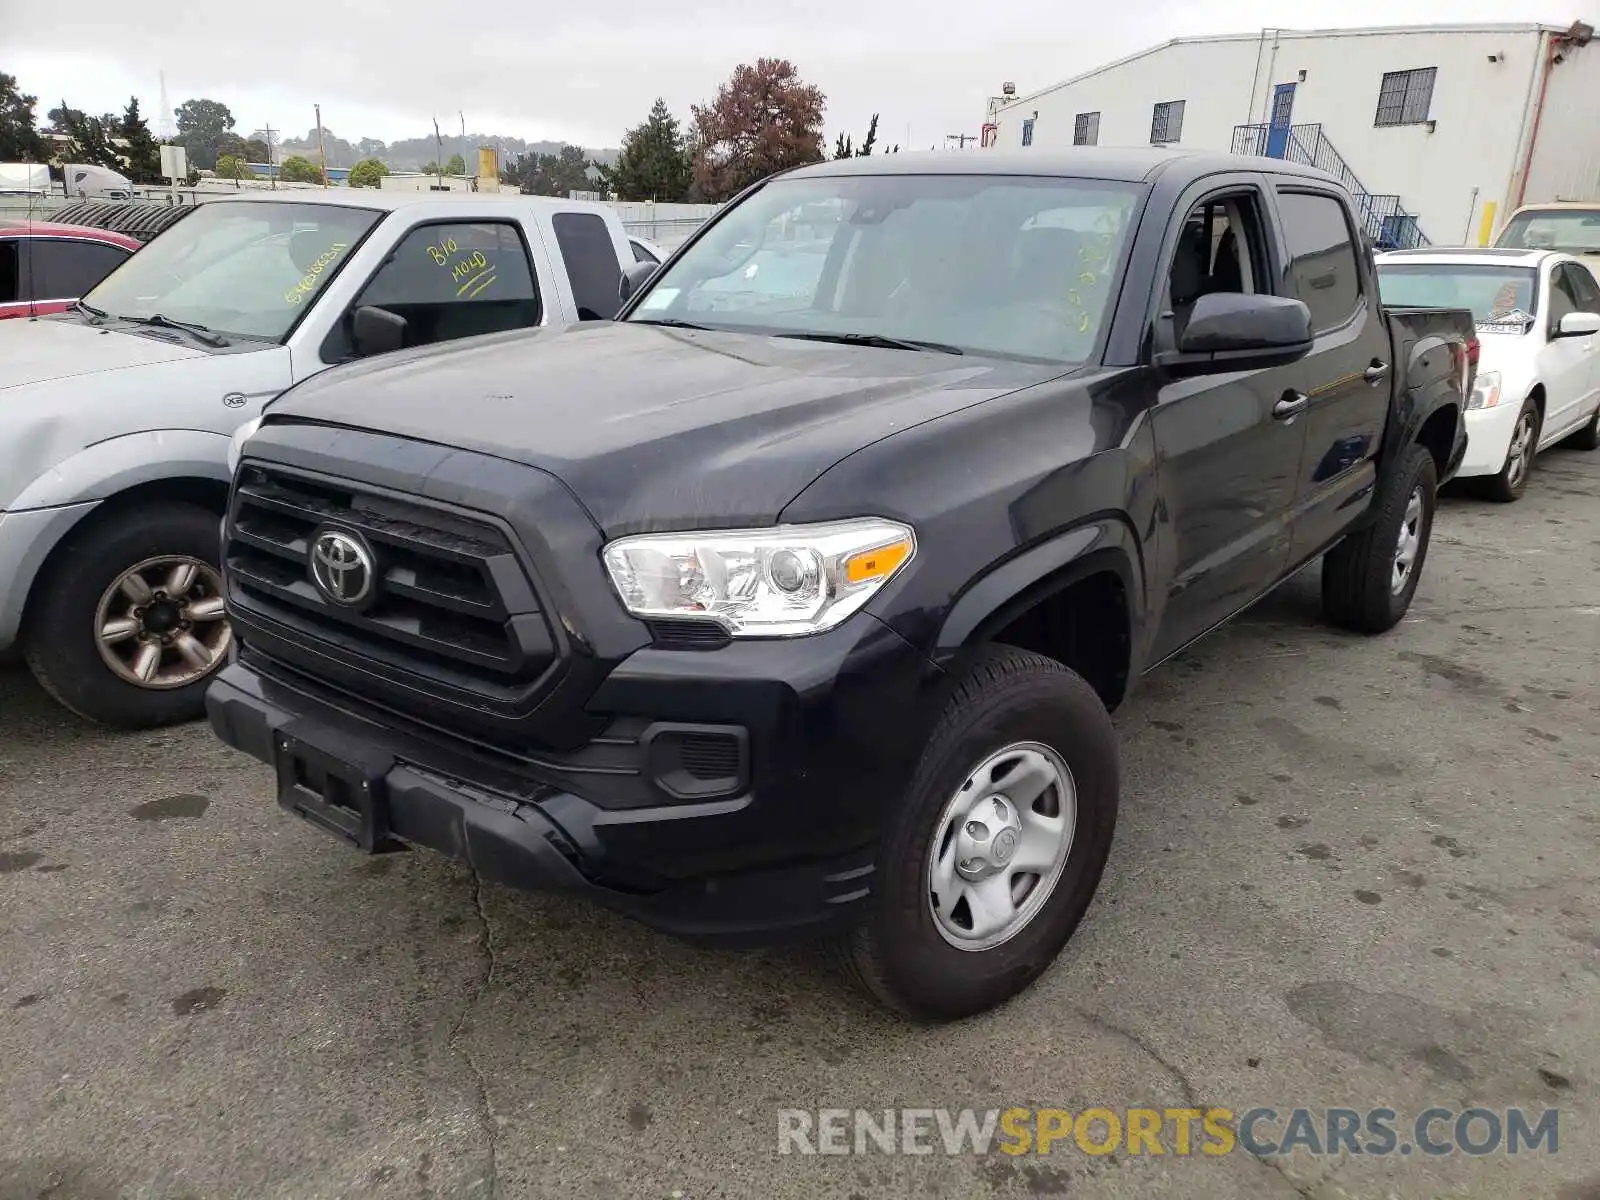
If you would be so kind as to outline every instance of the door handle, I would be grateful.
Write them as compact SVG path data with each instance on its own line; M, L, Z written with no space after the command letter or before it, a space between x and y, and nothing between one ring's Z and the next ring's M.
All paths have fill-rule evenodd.
M1309 402L1309 397L1302 393L1296 392L1288 392L1274 404L1272 412L1274 418L1280 420L1287 421L1291 420L1305 409Z
M1364 372L1364 379L1369 383L1376 383L1385 377L1389 371L1389 365L1375 358Z

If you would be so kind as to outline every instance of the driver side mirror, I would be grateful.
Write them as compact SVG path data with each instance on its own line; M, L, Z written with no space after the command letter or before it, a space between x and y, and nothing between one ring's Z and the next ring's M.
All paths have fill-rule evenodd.
M1305 356L1312 348L1314 337L1309 308L1299 300L1275 296L1235 293L1209 293L1197 299L1179 341L1176 353L1158 356L1158 364L1190 373L1212 373L1261 368L1291 363Z
M405 334L408 324L405 318L380 307L362 305L353 312L351 330L352 342L357 355L363 357L395 351L404 348Z
M1559 322L1556 337L1574 337L1587 336L1600 332L1600 314L1589 312L1572 312L1563 316Z
M619 295L621 302L625 303L635 295L653 275L659 267L659 264L646 262L635 262L624 269L619 282Z

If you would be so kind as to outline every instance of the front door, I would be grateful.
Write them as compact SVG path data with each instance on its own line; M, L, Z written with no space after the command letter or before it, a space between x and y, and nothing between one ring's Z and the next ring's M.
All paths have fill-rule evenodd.
M1540 375L1545 384L1546 400L1540 447L1545 447L1562 438L1584 422L1593 408L1589 402L1596 362L1593 352L1600 341L1600 335L1561 337L1558 332L1561 318L1571 312L1588 311L1578 293L1583 283L1574 269L1562 262L1552 268L1546 314L1548 343L1539 356Z
M1271 368L1162 378L1152 421L1157 449L1159 488L1170 529L1160 571L1166 576L1165 610L1151 648L1151 662L1166 657L1262 595L1284 575L1290 552L1289 516L1304 446L1305 424L1280 416L1279 401L1299 395L1306 375L1301 363ZM1211 193L1186 209L1187 217L1169 255L1170 268L1153 338L1157 350L1176 347L1196 298L1211 292L1271 293L1275 290L1267 243L1264 197L1255 184Z
M1292 117L1292 111L1296 84L1291 82L1275 85L1271 115L1267 136L1266 156L1281 159L1286 157Z

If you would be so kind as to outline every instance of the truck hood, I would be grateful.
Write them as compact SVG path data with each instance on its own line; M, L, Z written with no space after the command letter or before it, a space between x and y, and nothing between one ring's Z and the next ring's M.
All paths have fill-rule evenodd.
M205 357L204 351L165 340L115 329L91 326L75 318L0 321L0 404L5 401L4 391L32 384L46 383L79 376Z
M268 419L296 419L377 431L522 462L555 474L575 493L607 535L687 528L770 524L793 497L849 453L915 425L1062 374L1067 367L623 323L594 323L554 333L495 335L348 367L305 382L267 409Z

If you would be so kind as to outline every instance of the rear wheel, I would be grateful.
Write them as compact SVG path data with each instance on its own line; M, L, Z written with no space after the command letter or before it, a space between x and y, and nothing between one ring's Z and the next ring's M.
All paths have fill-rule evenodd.
M992 1008L1028 987L1056 958L1088 908L1111 848L1118 797L1118 758L1115 734L1100 698L1084 680L1053 660L1006 646L978 650L965 669L927 745L907 794L882 846L880 886L869 919L838 947L846 969L870 994L904 1014L923 1019L954 1019Z
M1427 553L1436 502L1437 467L1428 449L1413 445L1399 465L1381 485L1373 521L1366 529L1343 540L1325 556L1323 567L1323 603L1326 616L1335 623L1360 632L1375 634L1389 630L1403 618L1415 593Z
M1539 433L1539 415L1534 400L1528 399L1524 403L1514 428L1506 459L1500 472L1484 481L1483 490L1489 498L1504 503L1514 502L1523 494L1532 471Z
M1585 451L1592 451L1600 447L1600 407L1586 424L1568 438L1565 442L1572 448Z
M209 511L187 504L159 503L109 516L68 537L36 586L24 632L24 657L39 683L62 704L87 719L124 728L153 727L201 717L206 683L227 660L231 639L223 608L218 518Z

